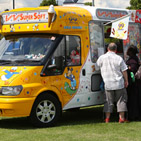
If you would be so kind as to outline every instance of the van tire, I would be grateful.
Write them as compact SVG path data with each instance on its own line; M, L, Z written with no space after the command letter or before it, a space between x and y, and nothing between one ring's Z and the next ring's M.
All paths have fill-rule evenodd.
M31 113L29 118L31 122L34 125L32 126L39 127L49 127L54 126L58 119L60 118L62 110L61 109L61 105L58 99L54 96L50 94L43 94L38 97L37 98L34 103L32 108Z

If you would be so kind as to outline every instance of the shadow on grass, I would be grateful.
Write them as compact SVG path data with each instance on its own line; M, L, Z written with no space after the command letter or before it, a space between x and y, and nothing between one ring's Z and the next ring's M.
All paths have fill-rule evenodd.
M103 121L103 106L100 106L96 107L86 108L78 109L74 109L63 112L61 119L58 122L55 126L57 127L62 126L78 125L89 124L95 124L102 123ZM32 126L28 119L29 118L23 117L25 118L1 118L0 121L0 128L15 129L25 130L28 129L34 129L36 128ZM112 113L114 114L112 115L114 119L114 121L117 116L116 113Z
M95 107L93 108L77 109L73 109L63 112L62 118L61 118L59 123L60 127L62 125L70 125L85 124L100 123L103 121L103 114L102 109L103 111L102 107Z
M69 126L69 125L90 124L95 124L104 123L104 117L103 110L103 106L98 106L94 107L86 108L78 110L77 109L75 110L76 109L69 110L65 112L64 112L62 117L57 125L60 126L65 126L63 125ZM118 120L118 113L117 115L116 110L114 110L114 111L111 115L111 122L114 122Z
M27 129L33 129L34 128L29 121L27 117L23 117L19 118L1 118L0 121L0 128L13 129L22 129L20 130Z

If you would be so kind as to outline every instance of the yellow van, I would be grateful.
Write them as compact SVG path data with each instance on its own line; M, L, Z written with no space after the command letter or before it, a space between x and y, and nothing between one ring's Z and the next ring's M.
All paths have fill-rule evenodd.
M32 124L38 127L46 127L54 125L60 116L63 110L103 104L104 102L104 98L102 83L102 79L100 75L100 72L96 71L96 66L95 64L98 57L105 52L105 45L104 40L108 41L104 35L106 35L103 23L113 20L129 13L129 10L111 9L107 9L85 6L59 6L53 7L52 5L49 7L27 8L14 9L14 10L2 12L0 16L1 21L0 26L0 32L3 36L0 42L0 116L9 117L22 117L26 116L30 118Z

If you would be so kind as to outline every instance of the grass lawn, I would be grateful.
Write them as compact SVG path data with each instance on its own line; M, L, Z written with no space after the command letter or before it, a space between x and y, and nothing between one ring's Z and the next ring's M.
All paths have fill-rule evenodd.
M35 128L28 122L27 118L5 118L1 117L0 120L0 141L141 141L141 122L134 122L119 124L118 121L118 116L115 111L112 115L112 121L106 125L103 121L103 114L102 112L103 106L96 106L98 107L94 107L81 109L77 111L68 111L63 113L62 117L58 123L55 127L47 128Z

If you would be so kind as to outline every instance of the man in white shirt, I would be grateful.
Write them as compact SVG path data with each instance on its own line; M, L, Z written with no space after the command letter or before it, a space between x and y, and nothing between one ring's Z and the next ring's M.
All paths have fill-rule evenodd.
M105 122L108 123L110 118L110 114L111 114L113 110L114 102L118 103L117 104L117 112L119 112L119 123L121 123L125 122L125 120L124 115L127 110L127 105L126 107L127 100L127 96L126 89L128 85L127 68L127 67L124 61L121 57L116 54L117 46L115 43L110 43L108 47L108 52L105 54L100 56L97 61L97 65L100 69L101 71L101 75L103 79L105 86L105 93L106 97L104 107L104 112L106 113L106 117Z

